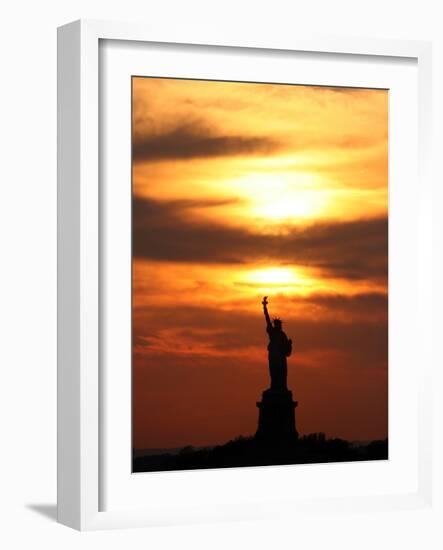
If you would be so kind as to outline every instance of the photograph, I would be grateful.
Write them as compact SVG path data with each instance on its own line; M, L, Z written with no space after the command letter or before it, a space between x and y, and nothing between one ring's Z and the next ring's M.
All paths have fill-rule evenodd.
M299 84L247 82L132 76L132 472L146 472L380 460L388 460L388 90Z

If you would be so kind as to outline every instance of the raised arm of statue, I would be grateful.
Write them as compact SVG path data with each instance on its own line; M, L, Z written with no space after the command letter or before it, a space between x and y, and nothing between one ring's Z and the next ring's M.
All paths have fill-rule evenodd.
M272 326L268 311L267 306L267 297L266 295L263 299L262 303L263 305L264 314L266 321L267 329L272 329Z

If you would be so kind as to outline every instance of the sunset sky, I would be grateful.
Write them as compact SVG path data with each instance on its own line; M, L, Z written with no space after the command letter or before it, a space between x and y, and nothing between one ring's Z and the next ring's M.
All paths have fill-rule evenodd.
M387 319L388 91L380 90L182 80L133 77L133 432L135 448L162 448L223 443L239 435L251 435L256 431L258 414L256 403L269 385L265 324L260 300L268 294L270 315L282 318L284 330L293 341L293 353L288 362L288 385L299 402L296 415L299 434L318 432L355 441L387 437Z

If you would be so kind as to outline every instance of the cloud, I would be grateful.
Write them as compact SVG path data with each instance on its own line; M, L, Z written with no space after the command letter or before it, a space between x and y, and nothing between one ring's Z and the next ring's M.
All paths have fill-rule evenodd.
M267 137L217 134L210 130L201 123L197 122L185 122L170 129L161 132L143 133L134 133L132 153L134 162L141 162L165 160L181 160L201 158L268 153L275 149L278 145L275 140Z
M350 367L374 367L386 366L388 338L387 295L373 292L348 296L341 294L328 295L323 293L291 299L293 306L283 317L284 329L294 341L295 354L332 351L350 355ZM257 352L253 353L254 348L265 354L267 339L263 317L257 306L257 314L241 310L228 311L205 306L194 305L171 307L157 307L151 304L137 310L134 317L134 334L139 336L133 343L141 355L162 352L178 361L182 355L192 355L229 357L243 351L256 357ZM327 309L328 313L315 318L311 318L296 307L307 301ZM183 346L187 348L183 354Z
M299 296L288 299L296 306L302 306L301 315L305 317L313 316L317 319L329 320L333 319L337 322L352 322L359 321L377 322L387 322L388 310L388 297L386 293L378 292L364 292L352 295L337 293L330 293L319 292L304 296Z
M189 211L191 207L212 205L211 203L195 201L159 201L143 198L135 198L133 202L133 250L136 257L154 260L181 262L246 264L253 261L268 260L282 264L292 264L320 269L336 277L351 279L387 278L387 266L388 222L386 217L340 222L322 222L301 228L287 227L283 235L253 233L243 228L230 227L208 221L193 219Z

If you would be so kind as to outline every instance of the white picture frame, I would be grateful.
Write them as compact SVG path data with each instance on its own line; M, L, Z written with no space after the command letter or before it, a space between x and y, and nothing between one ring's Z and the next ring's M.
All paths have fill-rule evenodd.
M194 35L188 37L186 30L171 32L170 36L158 36L154 28L134 24L94 21L78 21L59 28L58 36L58 289L58 522L81 530L180 523L213 520L290 515L301 510L316 511L340 508L344 511L359 508L369 510L430 506L432 493L431 404L431 385L432 355L430 342L432 330L432 293L426 282L431 277L432 231L430 223L431 200L430 155L431 129L431 99L430 95L431 47L427 42L416 42L306 36L268 38L254 37L252 31L241 37L220 32L220 36ZM100 304L104 296L99 284L103 266L101 233L107 227L100 224L100 212L103 207L99 173L100 163L100 45L101 41L124 41L128 44L152 43L217 47L229 48L230 56L236 52L269 51L282 56L289 52L372 58L396 60L412 59L417 68L418 96L417 106L418 122L417 178L413 173L414 195L418 202L413 221L413 237L417 239L417 255L411 257L417 272L417 304L416 319L419 336L415 345L422 359L417 373L416 460L411 467L418 467L417 480L406 491L390 489L383 493L320 495L314 491L306 493L302 503L283 493L265 494L260 501L252 493L247 506L233 495L225 495L222 500L187 506L185 500L174 507L166 501L161 505L132 506L126 501L114 502L112 509L103 509L102 486L106 477L103 454L110 450L104 442L103 416L107 411L101 402L103 370L100 351L102 323ZM224 473L207 471L197 480L195 473L163 474L150 479L153 495L166 487L188 483L191 475L193 484L206 485L218 475L218 481L226 485L226 474L240 484L240 478L248 478L252 486L260 475L272 486L274 470L255 469L254 477L242 469ZM345 465L341 465L336 474L342 476ZM212 498L202 492L200 498Z

